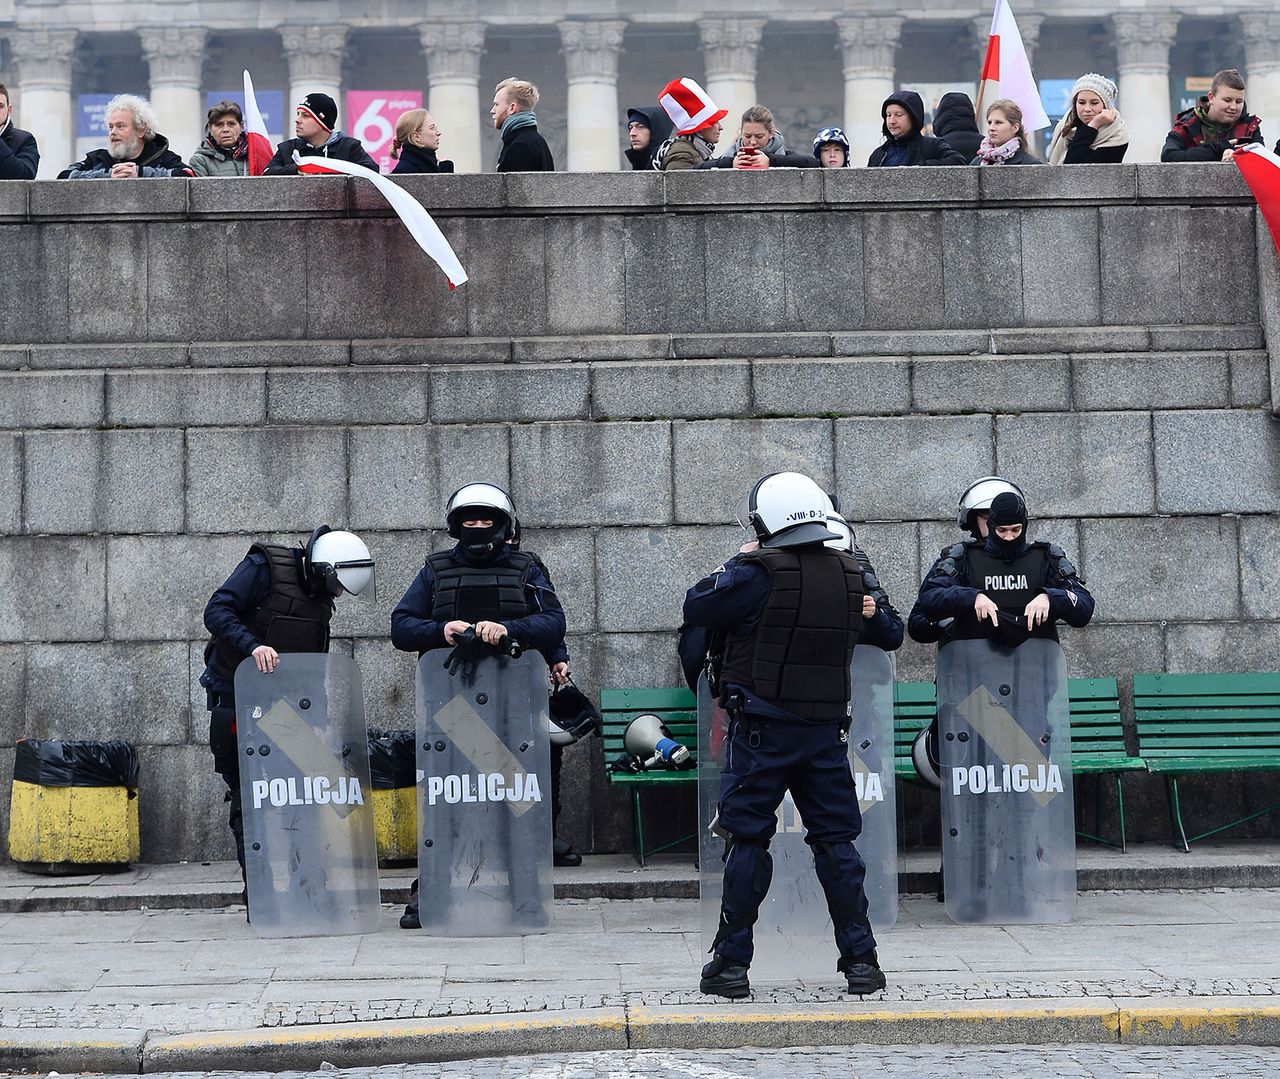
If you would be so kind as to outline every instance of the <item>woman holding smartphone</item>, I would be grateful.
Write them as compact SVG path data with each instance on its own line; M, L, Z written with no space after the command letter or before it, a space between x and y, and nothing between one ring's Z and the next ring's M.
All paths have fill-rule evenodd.
M781 133L777 132L772 112L762 105L754 105L744 112L737 141L732 153L713 158L697 167L702 168L731 168L757 170L775 167L818 168L817 159L811 155L786 151Z

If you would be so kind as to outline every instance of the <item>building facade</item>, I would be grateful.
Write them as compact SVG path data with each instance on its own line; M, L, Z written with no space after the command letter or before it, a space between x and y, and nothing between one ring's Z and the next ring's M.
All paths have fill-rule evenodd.
M956 0L902 6L871 0L796 0L783 8L760 0L618 3L611 0L389 0L374 4L343 0L226 0L98 0L77 3L46 0L0 0L0 78L12 91L20 124L37 132L43 155L41 176L52 176L97 137L94 113L108 94L130 92L148 95L173 149L186 156L199 144L208 100L239 90L244 68L279 105L269 127L289 135L292 104L307 92L322 90L338 99L343 130L367 139L385 131L396 101L419 95L444 132L441 154L463 172L492 171L499 146L487 114L494 83L512 73L535 81L543 92L537 115L561 168L573 171L617 170L622 164L622 120L627 106L654 105L659 87L678 74L697 77L732 117L758 101L771 106L792 148L805 148L822 125L844 124L860 162L880 139L879 104L898 85L918 87L929 100L945 89L975 87L990 26L990 4ZM1271 138L1280 130L1280 14L1272 0L1244 0L1232 5L1079 2L1067 9L1044 0L1021 0L1014 9L1038 79L1069 81L1084 71L1100 71L1118 81L1120 106L1133 135L1129 160L1155 160L1173 114L1221 67L1237 67L1247 76L1249 104ZM350 93L363 93L356 107L372 111L349 116Z

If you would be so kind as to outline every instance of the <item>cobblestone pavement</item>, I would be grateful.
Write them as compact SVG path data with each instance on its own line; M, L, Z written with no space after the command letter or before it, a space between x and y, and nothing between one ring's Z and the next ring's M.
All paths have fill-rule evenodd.
M559 1010L696 1004L719 1009L737 1006L695 991L701 953L696 902L688 900L558 901L553 932L524 938L442 939L396 929L397 911L387 907L380 930L362 937L261 940L237 910L0 914L0 1027L146 1030L167 1033ZM880 954L891 984L880 998L888 1002L1013 1001L1030 999L1280 997L1280 970L1258 941L1280 939L1280 889L1082 893L1075 922L1062 926L958 926L930 899L907 899L897 927L882 936ZM833 970L809 982L757 984L754 1001L785 1006L847 1001Z
M275 1073L237 1073L240 1079L570 1079L772 1079L920 1079L946 1076L950 1079L1045 1079L1161 1079L1273 1079L1280 1070L1280 1049L1241 1047L1172 1048L1128 1048L1116 1046L1009 1046L991 1047L812 1047L773 1050L625 1051L468 1060L441 1064L399 1065L377 1068ZM224 1079L231 1073L155 1073L156 1079Z

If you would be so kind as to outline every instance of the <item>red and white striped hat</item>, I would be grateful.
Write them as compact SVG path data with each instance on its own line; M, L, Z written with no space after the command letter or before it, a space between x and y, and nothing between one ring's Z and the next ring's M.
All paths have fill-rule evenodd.
M659 102L672 122L678 135L693 134L724 118L727 114L728 109L718 109L702 87L693 79L685 77L670 81L660 93Z

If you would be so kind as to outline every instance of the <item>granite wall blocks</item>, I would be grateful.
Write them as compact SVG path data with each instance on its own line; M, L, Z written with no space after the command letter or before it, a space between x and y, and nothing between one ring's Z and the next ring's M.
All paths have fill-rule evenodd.
M175 532L183 530L184 434L180 429L29 431L24 437L24 528L29 532L60 533L130 533Z
M350 423L354 424L419 423L427 420L429 401L429 380L427 372L417 369L373 368L317 368L267 372L267 410L272 421L280 423Z
M23 443L21 435L13 432L0 432L0 534L15 534L21 531L23 515Z
M752 366L744 361L681 360L653 362L600 363L591 365L591 405L593 418L598 420L663 417L690 418L746 415L752 408Z
M625 261L619 257L623 245L624 225L622 216L592 214L547 219L545 241L549 257L546 262L547 330L552 333L576 334L621 333L625 328Z
M1172 353L1148 352L1131 354L1095 353L1074 354L1071 359L1075 405L1083 411L1105 411L1111 409L1210 408L1228 406L1231 394L1231 374L1229 356L1221 353Z
M188 433L187 527L190 531L211 533L241 531L257 534L265 530L311 531L317 524L347 519L347 490L346 433L338 428L276 427L268 428L217 428L191 429Z
M511 428L512 494L525 526L561 526L668 523L672 512L672 453L669 423L560 423L523 425Z
M431 377L432 400L430 414L433 423L443 424L503 421L513 423L587 418L590 410L590 371L585 366L568 364L548 365L523 364L518 366L451 366L433 370Z
M267 377L265 370L243 370L121 371L108 373L106 388L106 423L129 427L167 426L252 425L265 422L267 411L266 393Z
M0 374L0 428L61 428L94 427L103 421L105 375L100 371L88 372L44 372Z
M1159 511L1165 513L1251 513L1280 511L1280 422L1261 409L1163 412L1154 413L1155 455Z
M0 589L0 641L64 641L101 640L105 629L105 541L86 537L15 537L0 539L0 581L59 581L59 588Z
M905 359L889 357L823 359L800 362L792 360L757 360L752 367L752 388L755 412L766 415L880 415L907 412L911 406L911 382L910 363Z
M815 419L767 419L759 420L713 420L673 423L675 502L675 520L681 523L726 523L734 521L740 504L760 478L773 472L798 471L810 476L827 491L834 487L833 444L831 421Z
M1280 518L1272 514L1240 517L1240 565L1242 598L1245 618L1263 620L1280 620L1280 575L1276 572L1280 563Z
M953 356L917 357L912 362L911 395L915 409L935 413L1047 411L1062 410L1071 408L1070 362L1067 356L1047 354L1024 356L957 357Z

